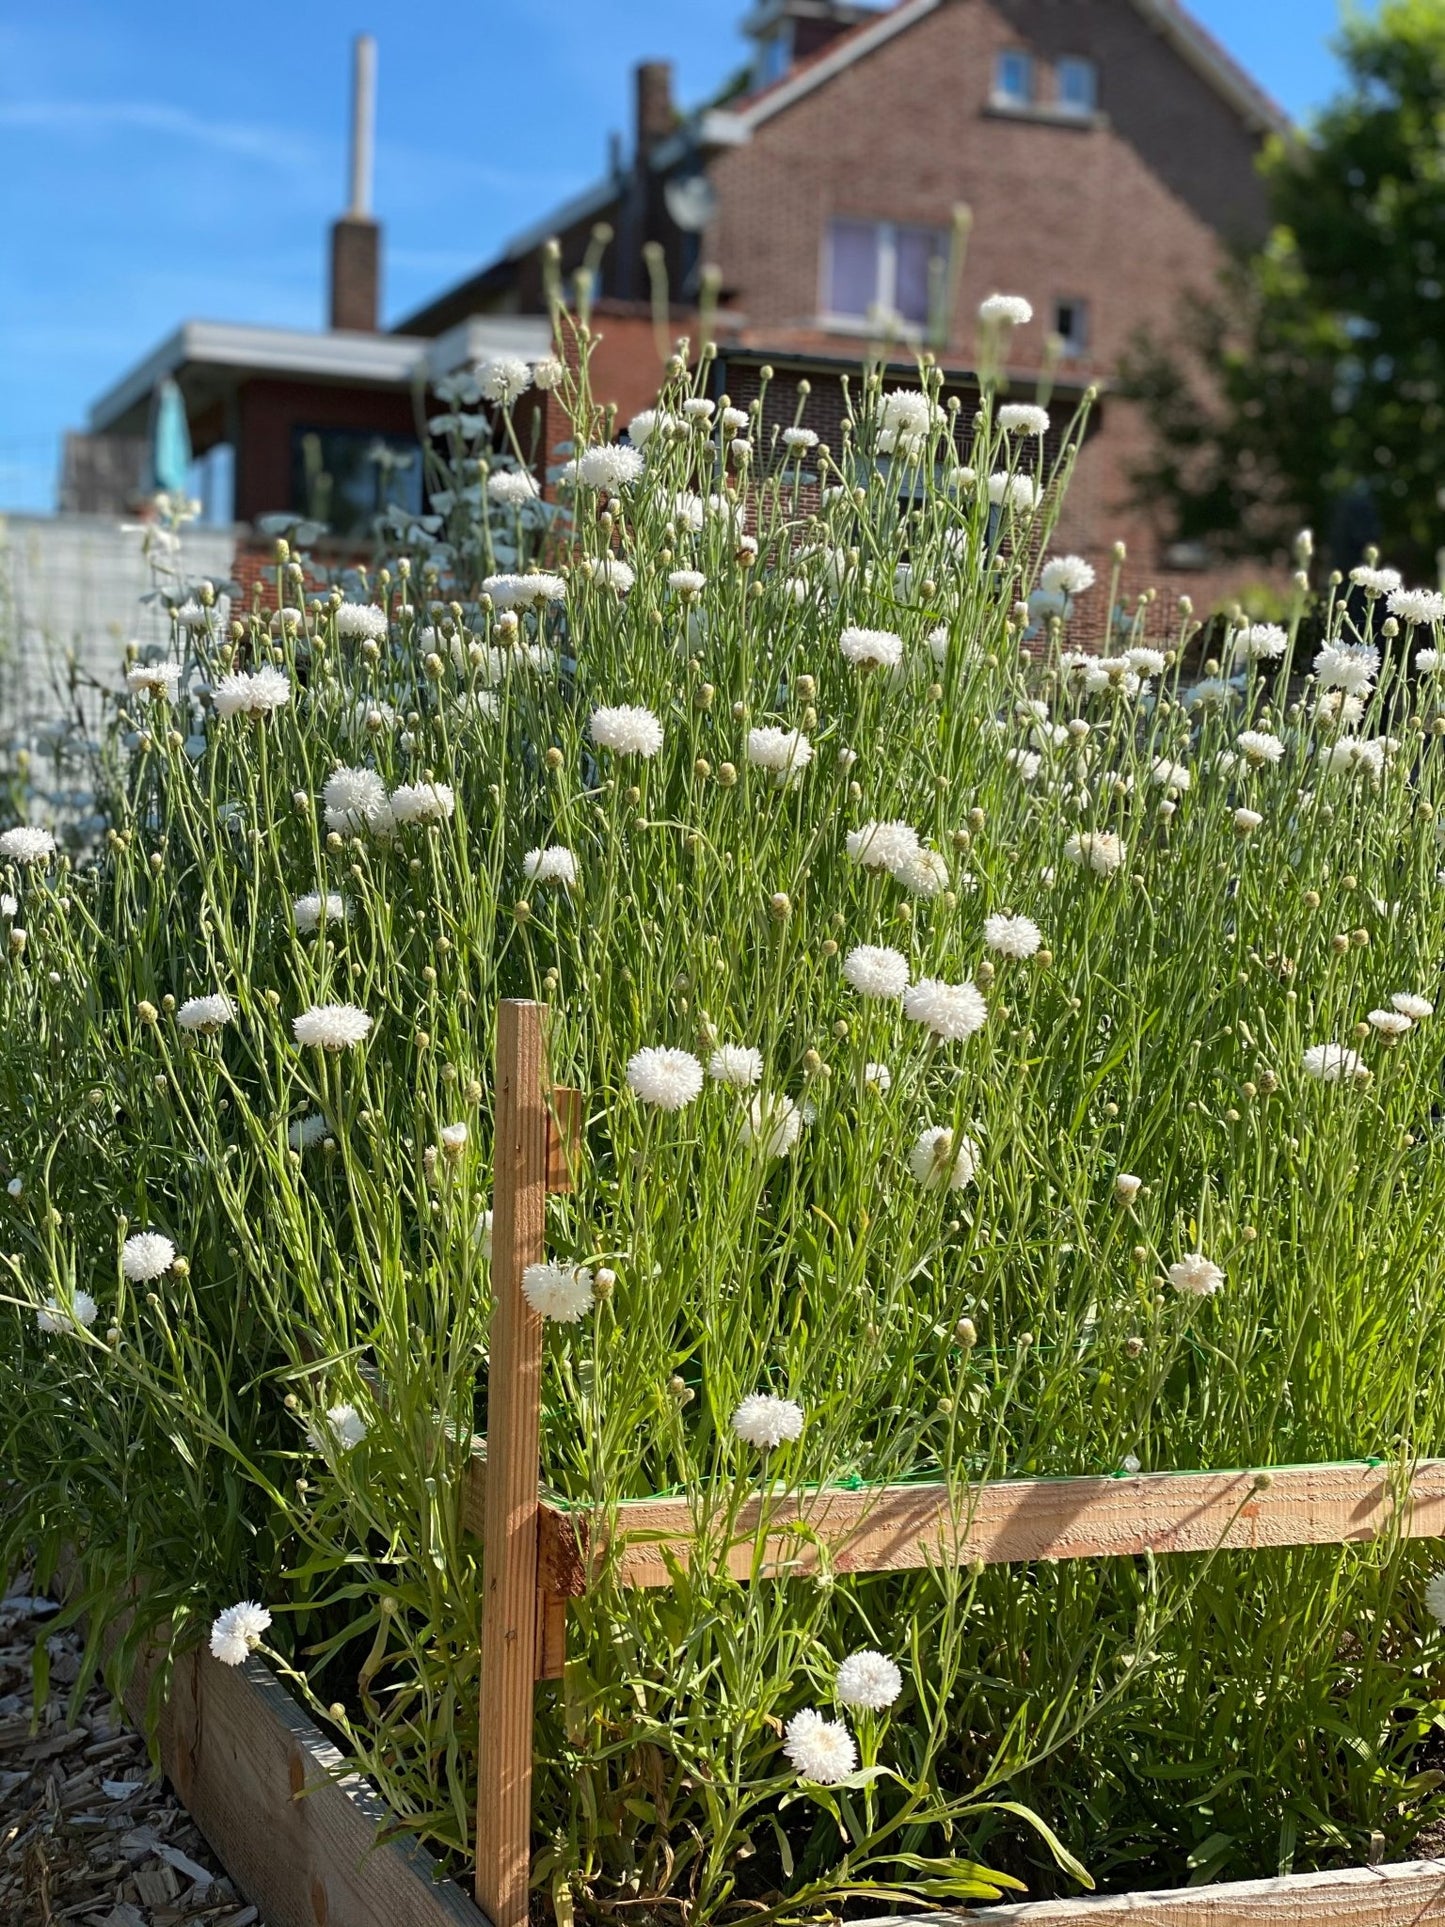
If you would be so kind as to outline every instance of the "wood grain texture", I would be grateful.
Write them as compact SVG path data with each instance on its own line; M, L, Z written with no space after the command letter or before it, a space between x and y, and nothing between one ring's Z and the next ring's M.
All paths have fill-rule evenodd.
M544 1258L550 1108L542 1007L536 1003L507 999L498 1006L492 1272L495 1302L489 1345L487 1467L483 1507L483 1580L479 1724L476 1898L497 1927L527 1927L530 1854L534 1680L537 1656L537 1530L542 1346L542 1322L527 1304L520 1287L525 1267Z
M583 1092L578 1088L559 1086L553 1089L548 1126L547 1155L547 1189L552 1194L569 1193L574 1189L581 1158L583 1111Z
M539 1577L544 1589L576 1597L603 1568L623 1585L647 1588L671 1584L669 1561L687 1565L698 1557L742 1580L816 1571L825 1559L836 1573L915 1569L937 1561L999 1563L1371 1541L1397 1529L1405 1537L1445 1536L1445 1460L1420 1461L1408 1476L1395 1467L1360 1463L1234 1471L992 1481L951 1492L940 1484L792 1493L766 1500L766 1531L759 1537L765 1501L755 1496L738 1507L732 1521L693 1513L686 1499L624 1501L607 1513L568 1512L542 1500L539 1533Z
M393 1838L378 1846L378 1834L396 1821L369 1783L353 1771L260 1659L230 1669L198 1649L176 1661L158 1735L162 1766L202 1833L240 1890L275 1927L470 1927L488 1927L483 1915L416 1842ZM154 1647L135 1666L122 1696L133 1721L143 1725L150 1683L162 1661L162 1648Z
M1183 1889L1021 1904L909 1916L909 1927L964 1927L964 1923L990 1927L1307 1927L1408 1927L1445 1921L1445 1861L1433 1860ZM897 1927L897 1916L854 1923L854 1927Z

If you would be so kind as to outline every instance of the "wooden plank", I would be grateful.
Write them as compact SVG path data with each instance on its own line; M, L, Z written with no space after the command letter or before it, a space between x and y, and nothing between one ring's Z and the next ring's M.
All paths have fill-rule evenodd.
M576 1176L580 1168L583 1113L583 1093L579 1088L560 1086L553 1088L548 1124L547 1153L547 1190L555 1195L574 1191Z
M497 1927L527 1927L530 1854L534 1680L537 1655L537 1536L542 1346L542 1324L521 1293L523 1271L544 1256L549 1104L542 1006L508 999L498 1008L492 1271L495 1302L489 1345L487 1467L484 1501L476 1899Z
M838 1573L918 1568L937 1561L1001 1563L1370 1541L1396 1529L1405 1537L1445 1536L1445 1460L1426 1460L1406 1474L1395 1466L1364 1463L1110 1477L998 1480L951 1491L942 1483L753 1496L737 1507L729 1528L724 1512L695 1514L686 1498L625 1501L605 1513L569 1512L542 1501L538 1569L544 1589L579 1595L612 1549L608 1572L621 1584L652 1589L670 1584L669 1560L686 1565L699 1554L740 1580L815 1572L825 1561ZM760 1546L757 1537L766 1504L766 1533ZM1396 1499L1402 1483L1408 1490L1403 1507Z
M1445 1921L1445 1860L1430 1860L1183 1889L996 1906L983 1909L909 1915L909 1927L963 1927L964 1923L987 1923L989 1927L1249 1927L1405 1927ZM855 1922L853 1927L897 1927L897 1916Z
M535 1676L537 1680L562 1678L566 1660L567 1598L561 1593L539 1585L538 1590Z
M163 1768L197 1825L243 1894L258 1907L269 1927L431 1927L489 1927L483 1915L416 1842L394 1837L378 1845L379 1833L397 1823L368 1781L352 1771L262 1660L253 1658L237 1669L221 1665L202 1649L177 1659L157 1735ZM133 1721L143 1727L149 1688L164 1652L156 1645L142 1655L124 1688L123 1699Z

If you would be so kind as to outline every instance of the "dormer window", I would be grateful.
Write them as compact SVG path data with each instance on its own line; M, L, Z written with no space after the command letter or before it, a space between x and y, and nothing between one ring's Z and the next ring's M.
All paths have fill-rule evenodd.
M1092 115L1097 109L1098 87L1097 69L1092 61L1082 57L1066 57L1058 61L1056 68L1056 106L1061 112L1083 116Z
M793 57L793 21L785 18L778 22L774 30L759 45L755 66L755 87L761 89L781 80L791 68Z
M992 100L994 105L1003 108L1026 108L1034 102L1034 64L1031 55L1020 50L1006 50L996 56L993 73Z

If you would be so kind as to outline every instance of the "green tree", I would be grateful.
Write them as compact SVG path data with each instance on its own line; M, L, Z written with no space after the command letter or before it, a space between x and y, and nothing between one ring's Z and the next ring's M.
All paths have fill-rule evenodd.
M1341 34L1346 83L1309 131L1273 140L1261 160L1270 195L1272 227L1263 249L1229 263L1212 298L1191 303L1172 342L1139 336L1124 369L1124 387L1145 405L1154 432L1152 453L1134 474L1140 499L1164 504L1178 540L1206 542L1225 553L1261 555L1282 549L1303 521L1314 527L1337 565L1348 569L1373 539L1393 564L1433 580L1445 534L1445 0L1383 0L1377 18L1350 17Z

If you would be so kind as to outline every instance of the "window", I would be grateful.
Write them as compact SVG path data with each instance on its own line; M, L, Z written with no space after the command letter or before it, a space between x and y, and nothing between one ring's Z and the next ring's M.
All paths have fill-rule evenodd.
M754 85L761 89L783 78L792 66L792 21L785 21L760 45L755 68Z
M1092 61L1078 57L1067 57L1058 62L1056 70L1056 106L1062 112L1087 116L1095 112L1097 105L1097 69Z
M997 55L994 65L992 99L994 105L1006 107L1025 107L1031 105L1034 97L1034 77L1032 56L1024 52L1010 49Z
M1084 299L1076 297L1060 297L1054 303L1054 333L1062 340L1065 358L1078 358L1087 351L1089 344L1089 305Z
M297 427L291 432L292 508L325 525L334 536L369 536L375 516L393 503L416 515L422 513L422 451L414 439L359 429Z
M935 299L935 290L947 264L948 232L925 227L837 218L829 226L825 270L825 308L828 319L854 324L893 317L918 330L927 326Z

